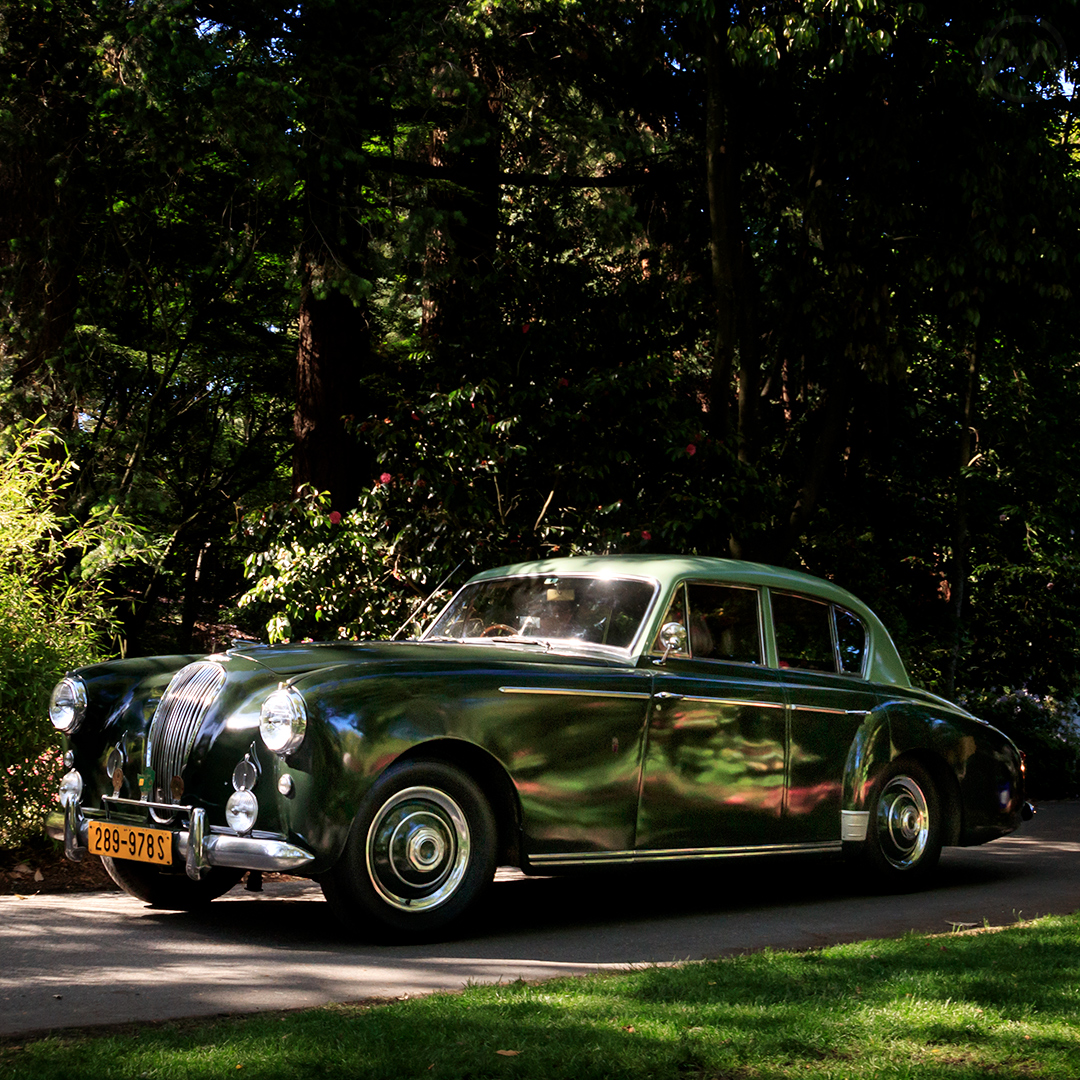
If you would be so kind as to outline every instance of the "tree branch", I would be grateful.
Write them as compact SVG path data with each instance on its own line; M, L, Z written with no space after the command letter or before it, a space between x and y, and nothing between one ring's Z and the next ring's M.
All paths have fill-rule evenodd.
M495 181L499 186L560 188L577 189L627 187L655 183L659 180L684 179L697 176L696 170L670 170L654 165L593 177L548 173L497 172ZM454 183L473 188L484 179L490 181L490 175L474 169L439 166L422 162L370 157L365 163L371 171L395 175Z

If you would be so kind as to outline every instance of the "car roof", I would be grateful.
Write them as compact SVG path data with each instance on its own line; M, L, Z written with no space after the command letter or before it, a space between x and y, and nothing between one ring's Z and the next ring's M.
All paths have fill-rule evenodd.
M837 603L861 617L870 632L871 646L867 675L871 680L909 686L911 681L887 630L871 609L851 593L829 581L803 572L760 563L703 556L659 555L582 555L538 560L496 567L474 575L470 580L474 582L516 576L558 575L565 576L575 574L623 576L656 579L664 596L674 582L691 578L746 584L783 592L791 591Z
M597 574L605 572L628 576L656 578L663 586L677 580L700 575L711 580L730 581L807 592L842 603L864 606L845 590L828 581L802 572L754 562L699 556L662 555L584 555L532 561L493 568L477 574L469 580L484 580L508 576L567 575L575 573Z

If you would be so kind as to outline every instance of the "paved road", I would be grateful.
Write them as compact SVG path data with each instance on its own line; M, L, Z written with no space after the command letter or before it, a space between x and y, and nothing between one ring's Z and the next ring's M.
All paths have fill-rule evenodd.
M946 849L935 888L910 896L877 896L861 892L842 864L833 860L727 861L704 870L532 879L501 871L472 934L435 945L398 947L342 941L317 888L305 882L281 882L256 895L237 889L198 915L155 911L117 892L0 899L0 1036L60 1028L309 1006L338 1001L398 997L481 982L545 977L709 957L762 948L805 948L864 938L897 936L911 930L942 933L958 925L1003 925L1044 914L1072 912L1080 907L1080 804L1047 804L1018 834L976 849Z

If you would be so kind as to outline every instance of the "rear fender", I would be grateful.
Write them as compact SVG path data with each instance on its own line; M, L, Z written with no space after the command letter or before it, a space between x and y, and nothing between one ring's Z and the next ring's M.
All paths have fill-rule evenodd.
M874 779L888 763L901 756L919 761L934 779L942 805L945 846L960 843L964 830L964 816L960 785L968 761L976 751L976 742L970 734L949 718L930 715L906 703L894 703L871 711L857 732L849 750L844 772L842 810L864 812L868 810Z

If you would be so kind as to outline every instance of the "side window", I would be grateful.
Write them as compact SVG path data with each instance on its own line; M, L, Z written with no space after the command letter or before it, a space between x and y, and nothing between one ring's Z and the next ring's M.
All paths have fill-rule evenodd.
M842 672L855 675L862 675L864 657L866 650L866 630L864 624L856 615L842 608L833 607L837 637L839 659Z
M763 662L759 626L757 590L725 585L690 582L687 586L688 603L690 617L688 626L691 653L696 658L758 664Z
M786 667L834 673L838 670L831 626L831 607L828 603L790 594L773 593L771 598L779 664L782 668Z

